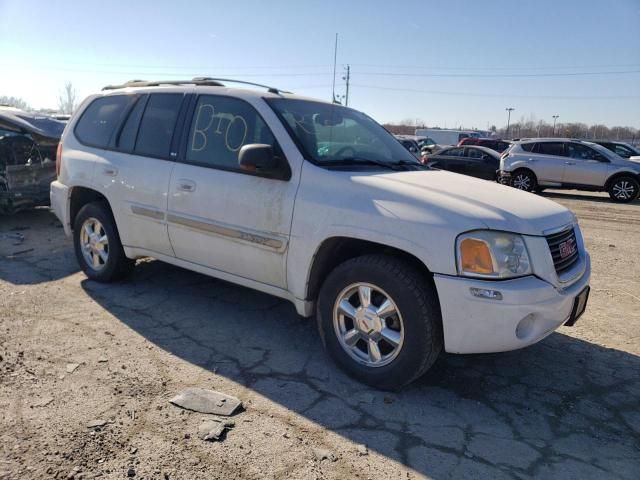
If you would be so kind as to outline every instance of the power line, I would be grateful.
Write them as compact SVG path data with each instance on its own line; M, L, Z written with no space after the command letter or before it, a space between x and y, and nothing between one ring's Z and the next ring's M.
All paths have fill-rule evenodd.
M589 65L551 66L470 66L453 66L435 65L431 64L427 65L413 65L367 64L351 63L352 66L360 67L404 69L456 70L545 70L560 70L583 69L616 68L640 68L640 64L611 64Z
M483 74L465 73L412 73L390 72L358 72L359 75L364 76L423 77L471 78L503 78L526 77L552 77L575 76L617 75L628 74L640 74L640 70L612 71L571 72L551 73L512 73L508 74L500 73Z
M430 90L410 89L358 84L352 84L353 87L401 92L406 92L436 95L465 96L474 97L503 98L520 98L543 99L555 99L578 100L592 100L590 99L601 100L628 99L640 99L640 96L628 95L596 96L570 96L548 95L519 95L479 93Z

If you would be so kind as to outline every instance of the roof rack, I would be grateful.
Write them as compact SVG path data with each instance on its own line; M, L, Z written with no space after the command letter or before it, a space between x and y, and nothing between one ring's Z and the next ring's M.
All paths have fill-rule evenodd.
M165 85L185 85L208 86L215 86L222 87L226 86L222 82L234 83L259 87L264 88L270 93L278 94L283 93L293 93L291 92L261 84L239 80L207 77L195 77L190 80L162 80L158 81L132 80L120 85L110 85L106 86L101 90L110 90L135 87L145 87Z

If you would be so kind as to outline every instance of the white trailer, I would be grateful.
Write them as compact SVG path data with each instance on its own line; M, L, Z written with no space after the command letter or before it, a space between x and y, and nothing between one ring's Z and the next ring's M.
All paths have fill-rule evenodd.
M436 144L443 145L457 145L461 139L469 137L475 137L479 138L481 136L478 132L466 130L455 130L435 128L428 128L424 129L415 129L415 136L428 137L434 140Z

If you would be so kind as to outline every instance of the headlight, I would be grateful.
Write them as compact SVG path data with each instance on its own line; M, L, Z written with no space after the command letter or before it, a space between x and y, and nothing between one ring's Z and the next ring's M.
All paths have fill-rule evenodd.
M532 273L530 261L524 240L521 235L504 232L500 232L485 230L479 230L460 235L457 239L456 245L458 274L462 275L483 278L493 278L502 279L523 276Z

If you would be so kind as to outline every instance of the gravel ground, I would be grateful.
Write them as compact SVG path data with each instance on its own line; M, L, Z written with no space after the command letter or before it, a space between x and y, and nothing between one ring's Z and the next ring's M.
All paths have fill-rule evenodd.
M592 295L587 311L574 328L564 327L537 345L511 353L462 356L444 355L425 377L398 394L375 391L350 380L336 369L321 348L313 322L298 317L290 303L152 260L141 261L129 281L107 286L88 281L78 269L70 244L53 215L45 208L0 220L0 478L150 478L285 479L531 478L639 478L640 466L640 261L639 253L640 203L616 206L601 194L545 193L577 212L593 261ZM215 389L242 399L245 410L232 417L235 425L221 442L204 442L197 437L198 426L210 416L178 409L167 401L177 393L190 386ZM94 419L105 425L88 428ZM23 243L11 237L22 232Z

